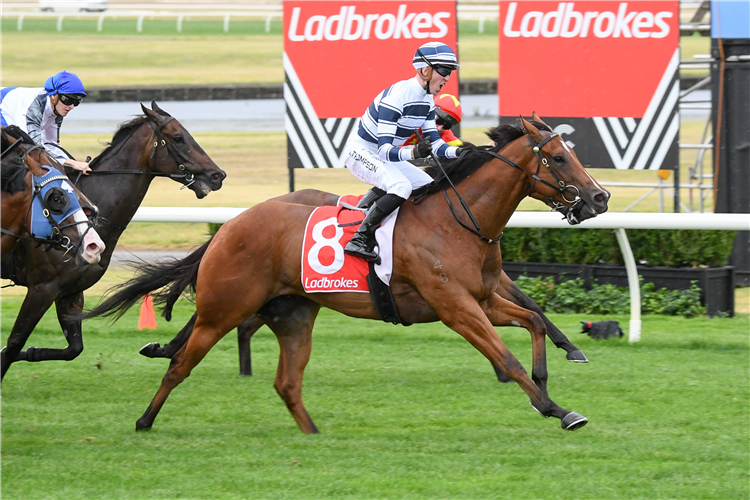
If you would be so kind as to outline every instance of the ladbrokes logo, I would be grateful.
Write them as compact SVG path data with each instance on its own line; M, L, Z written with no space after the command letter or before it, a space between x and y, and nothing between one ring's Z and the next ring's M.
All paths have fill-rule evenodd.
M673 17L673 12L667 11L657 12L628 10L628 3L620 3L616 12L608 11L576 11L574 2L559 2L557 10L549 12L532 11L516 16L517 2L510 2L504 24L503 33L505 37L522 37L533 38L538 37L553 38L557 37L568 38L593 36L599 38L666 38L670 32L670 26L665 20ZM648 2L639 2L635 5L648 5Z
M401 4L396 13L356 14L356 6L342 6L338 15L329 16L313 15L304 20L304 28L300 20L303 16L301 7L293 7L288 33L288 39L293 42L309 41L366 40L372 38L383 39L414 39L443 38L448 32L448 27L444 21L452 17L450 12L407 12L407 5Z

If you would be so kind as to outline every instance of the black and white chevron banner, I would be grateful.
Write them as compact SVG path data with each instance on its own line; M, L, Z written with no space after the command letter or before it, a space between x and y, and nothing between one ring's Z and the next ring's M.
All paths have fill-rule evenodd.
M349 136L358 124L358 118L319 118L316 113L286 53L284 53L283 63L286 77L284 87L284 97L286 108L285 125L288 141L289 168L343 168L342 151Z
M679 130L679 114L678 110L679 90L678 70L679 66L679 48L674 54L655 92L643 117L639 119L629 118L611 118L595 117L593 120L616 169L646 169L672 168L671 166L662 167L670 148L674 148Z

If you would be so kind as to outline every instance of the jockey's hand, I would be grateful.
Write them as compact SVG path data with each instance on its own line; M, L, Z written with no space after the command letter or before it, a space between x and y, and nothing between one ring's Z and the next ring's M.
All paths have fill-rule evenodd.
M417 145L414 149L414 159L423 158L427 158L432 151L431 142L429 136L424 136Z
M64 166L70 167L74 169L82 172L87 175L91 170L88 162L77 161L75 160L67 159L64 164Z

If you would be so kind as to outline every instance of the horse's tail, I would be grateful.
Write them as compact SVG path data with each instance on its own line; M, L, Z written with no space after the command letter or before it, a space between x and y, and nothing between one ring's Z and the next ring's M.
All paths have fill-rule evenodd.
M116 286L107 291L109 297L93 309L82 315L81 320L101 316L110 317L115 321L144 296L149 293L162 289L158 292L153 294L154 303L164 305L162 314L169 322L174 304L189 286L194 292L200 263L213 237L182 260L173 259L166 261L154 263L147 263L137 266L137 276L124 283Z

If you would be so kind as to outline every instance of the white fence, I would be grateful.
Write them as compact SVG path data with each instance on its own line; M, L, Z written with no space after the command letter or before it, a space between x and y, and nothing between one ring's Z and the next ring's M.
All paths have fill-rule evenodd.
M639 342L641 333L641 303L639 282L635 260L625 232L626 229L660 229L731 230L750 231L750 214L678 213L605 213L576 226L571 226L556 213L548 212L515 212L506 227L589 229L597 228L612 229L616 231L618 242L624 258L628 279L631 302L631 312L629 334L629 342ZM133 218L133 222L173 222L224 223L242 213L247 208L211 207L140 207Z

